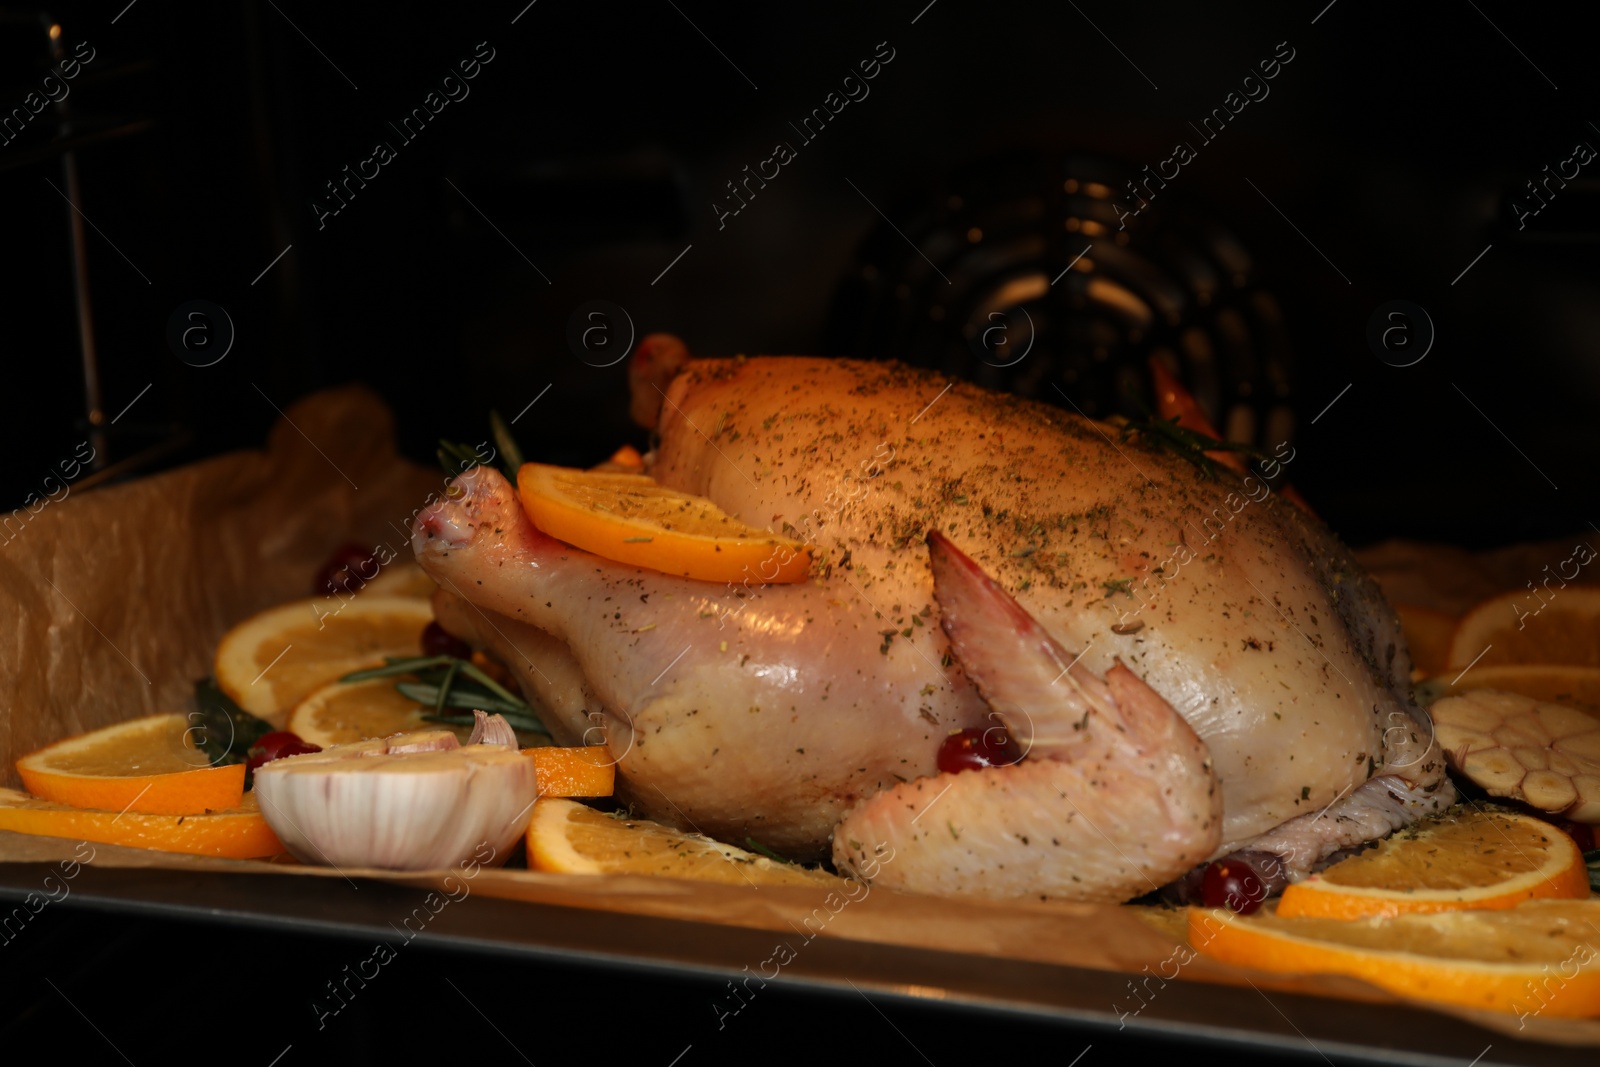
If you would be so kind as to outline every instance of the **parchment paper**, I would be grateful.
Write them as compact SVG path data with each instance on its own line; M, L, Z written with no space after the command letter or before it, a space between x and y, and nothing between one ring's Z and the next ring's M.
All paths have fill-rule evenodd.
M428 494L442 489L443 475L406 463L394 452L391 414L373 394L352 387L318 394L292 407L272 432L265 451L232 454L133 483L72 496L29 517L20 533L0 551L0 700L0 783L16 786L14 759L56 739L141 715L187 709L193 680L209 672L214 644L230 626L262 608L310 594L311 575L342 542L385 543L406 559L409 519ZM960 903L875 890L834 912L818 935L1118 971L1170 974L1182 942L1181 924L1143 909L1101 905ZM806 888L729 886L638 877L577 877L516 870L484 870L472 881L472 892L503 898L755 928L790 934L824 902L824 891ZM449 872L334 871L291 864L217 859L95 845L95 865L274 873L284 877L369 877L438 889ZM1196 957L1180 966L1179 978L1392 1002L1403 999L1347 978L1269 976ZM1523 1039L1600 1046L1600 1024L1530 1017L1522 1030L1515 1015L1453 1010L1414 1001L1421 1010L1443 1011ZM0 862L51 862L73 858L76 842L0 832ZM1381 563L1401 574L1440 558L1437 547L1384 547Z

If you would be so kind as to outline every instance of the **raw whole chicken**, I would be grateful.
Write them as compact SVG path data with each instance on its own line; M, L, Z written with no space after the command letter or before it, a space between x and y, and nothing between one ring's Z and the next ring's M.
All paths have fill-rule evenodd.
M480 467L456 479L462 494L429 507L414 522L414 552L441 589L434 601L441 623L509 664L560 742L610 745L623 798L652 817L740 844L749 839L798 858L829 856L843 872L872 868L874 884L947 895L1124 901L1171 882L1208 860L1240 851L1276 855L1292 879L1335 851L1388 833L1454 799L1426 716L1409 701L1409 660L1394 611L1322 524L1272 491L1292 448L1245 480L1070 413L895 364L789 357L693 360L657 339L635 355L633 415L660 433L648 470L663 485L707 497L739 520L815 545L812 579L800 585L712 584L611 562L552 539L534 528L502 475ZM942 774L936 754L953 731L986 729L1005 734L1016 757L1005 766Z

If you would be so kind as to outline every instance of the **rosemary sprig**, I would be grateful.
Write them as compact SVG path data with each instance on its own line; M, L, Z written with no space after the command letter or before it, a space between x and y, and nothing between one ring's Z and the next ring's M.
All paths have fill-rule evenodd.
M1240 453L1262 463L1272 458L1268 453L1252 445L1218 439L1179 425L1180 416L1163 419L1157 418L1137 394L1129 391L1126 398L1142 413L1142 418L1121 420L1120 439L1125 442L1136 436L1142 441L1156 447L1165 448L1194 465L1209 480L1216 480L1215 463L1205 453L1220 451Z
M426 721L447 722L453 725L472 725L472 716L446 714L446 709L480 710L504 715L518 731L549 734L528 703L502 686L489 675L470 661L440 655L411 657L386 657L385 666L366 669L343 676L340 681L345 683L394 677L396 690L408 699L433 708L433 714L423 716Z
M795 861L785 857L747 835L744 842L747 848L777 862L793 865L797 865Z
M500 456L503 471L511 482L515 484L518 472L524 461L520 447L507 425L496 410L491 410L489 418L491 432Z
M480 668L469 661L443 655L412 657L386 657L385 666L361 670L341 677L341 682L354 682L415 674L420 676L431 668L456 669L507 703L526 705L519 697L506 689Z
M274 729L271 724L245 711L219 688L211 677L196 680L194 690L194 710L190 716L190 733L198 747L209 757L211 765L220 766L245 762L249 750L260 738Z
M548 735L548 732L536 718L503 711L500 713L514 730L521 733L535 733ZM426 714L422 716L424 721L448 725L470 727L475 724L475 717L470 714ZM489 710L480 707L476 710Z
M515 483L518 471L524 461L523 453L509 426L497 411L491 410L489 417L490 429L500 463L500 468L509 480ZM476 449L463 443L440 439L437 450L437 457L446 474L453 477L485 462Z
M1121 440L1125 442L1135 437L1156 447L1163 447L1196 466L1207 479L1215 480L1217 476L1214 462L1205 453L1219 451L1240 453L1261 462L1271 458L1265 451L1245 443L1220 440L1179 425L1179 415L1165 420L1152 417L1124 420L1120 432Z
M454 477L481 463L478 452L470 445L440 439L436 454L440 464L447 475Z
M432 656L400 657L385 657L385 666L369 668L343 675L338 681L350 683L380 678L401 676L436 667L447 667L455 657L436 655Z
M505 701L474 687L465 687L458 684L448 689L436 684L422 682L400 681L395 683L396 690L409 699L426 706L433 706L438 714L444 714L447 708L476 709L492 713L533 717L533 710L523 701Z
M442 714L451 690L451 686L459 672L462 661L458 660L446 668L446 672L438 687L434 703L434 712L436 716Z

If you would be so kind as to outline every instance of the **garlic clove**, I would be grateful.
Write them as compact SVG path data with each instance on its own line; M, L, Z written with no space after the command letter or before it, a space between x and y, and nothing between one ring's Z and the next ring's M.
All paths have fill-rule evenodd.
M501 863L524 828L538 790L532 762L513 748L484 744L461 747L451 731L421 731L388 739L335 746L321 752L275 760L258 770L254 783L263 815L288 850L305 863L338 867L361 866L406 870L454 867L490 844Z
M475 724L467 744L497 744L518 748L518 741L514 730L504 716L497 714L492 716L481 710L474 709Z
M459 748L459 742L453 731L437 729L420 731L398 735L384 740L388 741L387 754L400 754L412 752L441 751Z

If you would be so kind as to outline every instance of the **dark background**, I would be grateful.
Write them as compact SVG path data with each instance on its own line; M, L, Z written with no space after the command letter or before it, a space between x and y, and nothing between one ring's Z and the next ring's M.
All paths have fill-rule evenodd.
M981 5L963 1L765 6L551 1L333 9L300 2L213 4L114 1L52 8L64 44L94 46L62 113L48 108L0 152L0 383L6 411L0 505L19 506L88 434L61 149L75 144L102 389L107 480L261 442L280 408L319 388L362 381L395 407L406 454L429 463L438 437L481 441L490 408L515 416L525 453L551 462L590 463L642 435L627 422L624 366L594 367L567 340L573 313L593 299L623 307L637 333L673 331L700 354L814 352L962 366L967 313L1016 268L1058 275L1083 243L1061 229L1060 181L1088 166L1128 178L1185 139L1201 149L1149 215L1153 243L1180 214L1224 227L1248 254L1249 271L1225 282L1222 303L1272 296L1272 323L1252 320L1249 348L1271 360L1224 369L1208 400L1288 410L1297 456L1291 478L1336 530L1358 545L1398 535L1482 547L1591 529L1599 330L1600 159L1518 231L1507 201L1581 140L1600 147L1593 42L1576 5L1334 3ZM340 944L84 919L64 908L29 938L39 958L79 961L70 990L124 990L123 1015L96 992L96 1011L127 1035L146 1025L254 1050L276 1046L274 1008L254 1019L249 984L345 961ZM1055 384L1099 414L1124 405L1108 382L1137 381L1160 336L1111 331L1086 358L1109 372L1075 379L1063 370L1103 320L1061 290L1029 306L1051 325L1037 352L990 380L1053 401ZM498 1008L560 1026L581 989L585 1025L607 1026L631 999L701 1011L704 991L494 965L484 978L543 991ZM744 211L719 228L711 203L746 164L753 165L883 40L896 58ZM47 75L49 21L36 9L6 7L0 17L0 105L11 110ZM1374 308L1398 298L1424 306L1438 332L1427 358L1403 369L1380 361L1364 337ZM181 360L166 339L174 309L196 298L224 307L237 333L227 357L205 368ZM1296 57L1214 142L1201 147L1190 129L1284 40ZM410 145L387 130L483 40L496 56ZM946 246L981 216L1013 232L1037 229L1038 250L988 266ZM994 1022L900 1013L922 1048L982 1055ZM398 157L320 229L311 202L384 138ZM373 1036L434 994L399 982L358 1014L347 1048L390 1048ZM46 990L32 991L9 1032L31 1041L79 1024ZM760 1027L756 1054L778 1056L784 1033L838 1031L802 998ZM951 275L951 315L920 264L925 252ZM877 1025L885 1056L905 1055L896 1037L861 1008L850 1025ZM1165 333L1220 327L1194 305ZM1049 205L1041 215L1005 211L1033 195ZM201 973L229 978L215 996ZM168 987L141 976L186 974Z
M1294 412L1295 484L1351 542L1406 536L1484 546L1587 529L1600 304L1596 300L1597 160L1522 231L1506 223L1509 197L1585 139L1598 146L1591 47L1566 10L1498 4L1301 4L1070 6L937 4L845 5L782 8L540 3L451 7L399 4L365 15L280 4L174 5L141 0L128 10L67 4L53 11L68 44L86 40L97 50L67 99L78 130L142 128L77 152L106 420L151 386L112 430L105 455L121 461L185 428L193 441L162 463L259 443L279 408L318 387L364 381L395 406L407 454L429 461L437 437L481 440L490 407L510 417L551 386L516 426L527 453L558 462L594 462L637 433L626 421L623 366L586 366L568 346L567 323L581 304L603 298L625 309L636 332L677 332L699 353L821 352L959 365L961 314L893 335L840 295L867 261L910 278L923 263L881 217L928 249L961 291L1010 268L968 268L937 251L947 194L997 202L1051 189L1073 154L1100 156L1123 181L1185 139L1200 149L1157 206L1186 205L1231 231L1251 260L1247 290L1270 292L1280 313L1275 398ZM68 241L57 118L49 108L0 154L5 211L3 356L9 413L0 500L17 505L82 441L84 408ZM1394 298L1423 305L1438 331L1428 358L1406 369L1381 363L1363 337L1373 309ZM231 352L212 367L187 366L167 345L168 317L193 298L225 307L237 332ZM896 51L861 102L850 105L808 146L789 130L883 40ZM36 13L8 8L3 79L10 108L45 75L45 39ZM483 40L496 57L410 145L387 129ZM1283 40L1296 56L1212 145L1190 129ZM712 198L784 138L800 156L720 231ZM399 156L320 229L311 202L383 137ZM1027 379L1052 359L1050 340L998 381L1059 403L1055 382L1091 411L1118 407L1108 384ZM1050 217L1031 223L1048 239L1031 264L1053 278L1081 246ZM1122 335L1099 358L1142 377L1146 344ZM921 286L897 313L915 318L938 293ZM1224 367L1221 400L1238 390Z

